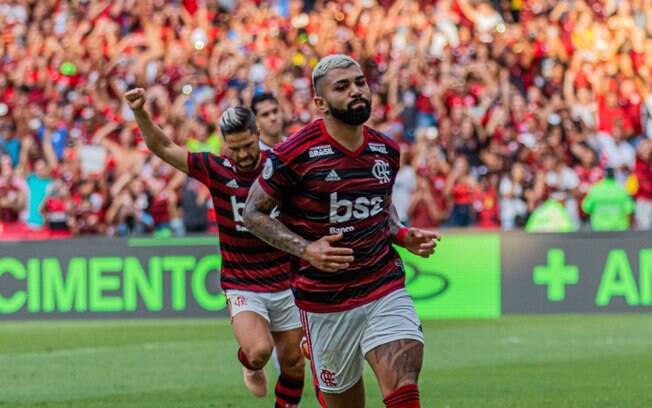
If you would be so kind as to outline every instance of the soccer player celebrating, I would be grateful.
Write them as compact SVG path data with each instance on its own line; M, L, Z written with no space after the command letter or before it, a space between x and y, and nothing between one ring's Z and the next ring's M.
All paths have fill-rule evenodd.
M261 176L251 187L244 214L245 224L253 234L272 245L299 258L299 268L293 270L292 286L310 348L312 370L319 383L329 408L357 408L365 405L362 371L364 358L369 362L377 378L387 407L415 408L420 406L417 382L423 355L423 335L413 303L405 289L403 264L391 244L395 243L424 258L434 252L438 233L402 227L391 201L392 186L399 167L399 147L391 139L364 125L371 113L371 93L363 73L357 62L345 55L332 55L322 59L313 70L314 102L323 115L274 149L264 166ZM283 205L283 222L269 216L270 209Z
M217 156L210 153L190 153L184 148L176 144L153 122L145 108L145 91L139 88L127 92L125 96L148 147L153 153L174 167L205 184L210 189L218 222L222 261L221 284L226 296L235 337L240 347L237 356L243 367L245 384L256 397L264 397L267 392L267 380L263 369L275 346L279 357L281 372L276 385L276 407L296 407L301 399L304 380L304 362L299 345L302 336L301 321L289 287L290 269L290 257L285 253L264 243L248 232L243 223L242 212L249 189L258 176L268 153L259 151L259 136L253 113L245 107L231 107L223 113L219 125L225 143L229 149L229 156ZM270 208L269 216L276 217L278 210Z

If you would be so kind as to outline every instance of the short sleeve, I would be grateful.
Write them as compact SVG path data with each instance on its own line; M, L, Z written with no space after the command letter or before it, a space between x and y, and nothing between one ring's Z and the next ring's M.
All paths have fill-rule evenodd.
M188 168L188 175L191 177L196 179L206 185L208 185L210 180L209 165L208 161L210 153L206 152L202 152L196 153L189 152L187 160Z
M264 164L263 169L258 179L260 186L265 192L278 201L282 201L287 192L292 191L296 185L297 181L297 177L290 167L290 165L283 160L275 153L271 152Z

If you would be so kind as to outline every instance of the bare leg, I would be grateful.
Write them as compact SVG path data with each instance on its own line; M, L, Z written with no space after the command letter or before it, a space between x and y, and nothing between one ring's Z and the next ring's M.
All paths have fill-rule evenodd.
M244 380L247 387L255 396L260 397L265 396L267 391L267 380L263 369L271 354L273 346L273 341L268 322L261 316L256 313L248 311L244 311L235 315L233 318L232 325L234 334L246 361L243 365L244 367Z
M422 366L423 354L423 344L417 341L404 339L391 342L377 347L367 353L366 358L373 370L378 380L383 397L387 396L403 386L418 383L418 376Z
M305 362L299 345L302 337L303 337L303 330L301 328L280 332L271 332L279 359L281 370L283 372L296 377L302 377L304 373Z
M300 342L304 331L300 328L290 330L281 332L272 332L280 365L280 374L275 388L276 402L277 406L292 408L297 407L303 395L305 362L300 349Z
M327 393L322 391L324 397L327 404L328 408L365 408L365 400L364 383L361 377L360 380L351 388L340 394Z

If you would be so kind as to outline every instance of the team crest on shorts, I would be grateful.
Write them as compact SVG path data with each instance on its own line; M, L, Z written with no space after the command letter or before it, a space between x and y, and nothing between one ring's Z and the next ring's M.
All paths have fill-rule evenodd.
M233 303L234 305L239 307L244 306L247 304L245 296L239 295L233 299Z
M328 386L329 387L334 387L337 385L335 381L335 374L333 371L326 369L322 369L322 370L320 374L320 378L324 385Z

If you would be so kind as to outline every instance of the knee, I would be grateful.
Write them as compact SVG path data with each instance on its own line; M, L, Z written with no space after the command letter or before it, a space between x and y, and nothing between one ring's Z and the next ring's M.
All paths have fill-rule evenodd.
M264 344L255 345L242 349L249 362L253 367L262 368L266 364L270 357L272 352L272 347Z
M280 364L283 371L288 373L292 373L295 375L297 375L304 372L305 363L304 358L302 354L298 349L289 354L279 355Z

